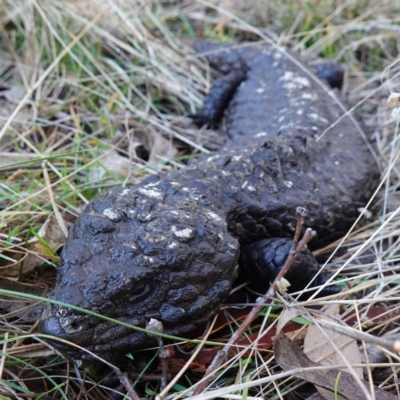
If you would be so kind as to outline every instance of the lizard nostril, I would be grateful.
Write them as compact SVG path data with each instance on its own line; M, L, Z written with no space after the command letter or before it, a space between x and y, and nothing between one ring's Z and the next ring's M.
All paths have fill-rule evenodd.
M79 322L75 321L70 324L70 329L74 331L78 331L82 329L82 325Z

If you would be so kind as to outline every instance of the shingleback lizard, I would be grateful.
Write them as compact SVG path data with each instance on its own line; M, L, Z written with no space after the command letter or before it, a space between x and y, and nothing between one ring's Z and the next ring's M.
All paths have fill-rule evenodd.
M92 200L71 228L59 262L57 282L49 298L84 308L141 327L153 318L163 322L164 333L181 336L215 315L230 291L241 264L251 278L268 286L281 266L289 249L295 226L295 210L300 205L308 210L306 225L316 230L317 238L312 241L313 248L322 245L345 234L371 195L378 178L377 168L355 121L344 114L332 90L319 80L296 54L268 45L244 45L237 48L198 42L196 46L200 52L209 52L208 59L211 65L225 74L216 80L200 112L194 119L197 124L207 122L211 127L221 118L225 105L229 102L226 124L229 138L221 150L211 155L205 155L194 161L186 168L162 177L152 177L136 187L115 189ZM154 339L148 334L132 330L67 308L51 305L43 314L40 326L42 332L69 340L111 361L124 353L153 343ZM299 260L287 276L294 290L303 289L314 276L319 267L309 250L304 250ZM90 359L85 353L58 345L75 358ZM312 285L319 285L327 280L321 273Z

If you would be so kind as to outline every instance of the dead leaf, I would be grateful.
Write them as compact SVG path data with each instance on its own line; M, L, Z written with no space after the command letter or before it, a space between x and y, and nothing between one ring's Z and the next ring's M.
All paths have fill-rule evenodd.
M258 331L239 340L237 344L242 347L248 347L248 350L242 354L242 357L249 357L254 356L254 350L252 346L257 342L257 350L262 354L269 354L272 347L273 341L277 331L277 327L273 326L268 328L268 332L264 333L261 338ZM286 311L286 321L282 328L285 333L297 341L303 340L304 325L290 320L300 314L294 308ZM229 320L226 318L225 311L220 311L212 333L214 334L231 323L233 319L238 321L246 317L251 308L247 308L241 309L233 308L229 310ZM198 368L206 369L217 355L217 353L223 349L223 344L219 347L205 348L201 350L193 362L190 368ZM182 348L176 348L174 354L171 359L175 366L179 366L183 367L191 355L190 350L190 343L189 347L181 346ZM206 324L195 331L196 335L190 336L194 338L202 337ZM228 358L234 357L237 353L234 349L228 354ZM186 348L186 351L181 350Z
M0 294L0 314L9 321L12 318L17 318L19 322L37 321L43 313L45 303L17 296L4 296ZM43 297L47 296L49 289L48 287L39 286L38 284L32 284L19 282L14 278L4 278L0 278L0 289L38 296Z
M17 103L24 97L26 93L26 89L20 86L13 85L9 85L7 90L2 91L1 96L9 102L15 105Z
M15 357L22 358L45 357L57 354L54 348L48 348L45 344L39 343L33 343L35 344L22 345L15 348L7 349L6 353Z
M0 125L3 125L8 119L16 107L15 104L21 95L21 91L17 88L13 89L9 89L1 92L0 99ZM19 132L25 131L35 122L34 115L32 108L26 105L18 112L11 124L12 127Z
M365 343L365 348L367 353L368 359L368 364L385 364L383 363L388 362L388 355L381 348L374 345L370 343ZM382 335L381 338L392 342L400 340L400 336L399 327L393 330ZM363 364L367 364L367 361L363 346L361 344L359 348L361 359ZM368 374L367 367L372 371L376 368L371 365L367 365L363 370L364 377L367 378Z
M148 163L154 163L157 165L152 165L152 169L158 170L157 163L164 164L164 160L169 160L175 158L179 151L172 145L172 141L166 139L152 127L149 126L144 129L140 127L132 130L132 144L127 133L118 132L111 140L111 144L118 144L119 148L130 154L131 160L126 156L122 156L115 150L109 152L99 159L102 166L96 166L92 168L89 173L89 177L91 181L97 181L102 179L105 175L107 171L115 172L124 175L128 174L131 161L137 159L136 150L139 146L143 146L149 154Z
M257 349L260 351L269 351L272 347L272 343L277 334L282 331L292 340L299 344L303 342L306 332L305 325L293 321L293 319L304 314L304 310L295 307L284 310L280 315L277 326L269 328L267 333L260 338L258 332L239 340L238 345L243 346L250 346L248 352L243 357L255 356L251 346L257 339ZM228 310L220 311L212 332L214 335L222 329L229 325L233 320L238 321L244 319L251 310L251 306L241 309L233 308L229 309L229 320L224 313ZM205 348L199 352L196 358L190 366L191 370L196 369L204 371L210 364L223 346L218 347ZM375 326L393 318L393 313L388 313L388 309L381 307L368 308L368 314L364 317L371 321L369 325L371 327ZM170 360L178 370L184 366L191 356L192 345L189 343L176 348ZM202 324L187 337L194 339L201 338L208 324ZM356 319L356 315L350 315L349 320L345 322L352 327ZM235 299L231 302L245 302L237 293L229 300ZM398 307L393 307L396 316L399 311ZM228 355L229 358L236 354L234 351Z
M341 333L326 329L316 325L311 325L308 329L304 342L304 354L313 361L317 362L321 365L337 365L344 364L343 357L351 364L362 364L361 355L355 340ZM326 308L325 313L340 319L340 306L336 303ZM333 393L317 386L317 389L326 400L335 400ZM362 368L352 368L359 378L363 379L363 373ZM352 372L347 369L341 369L350 373ZM339 396L338 399L345 400L344 398ZM339 351L338 353L335 349L335 346Z
M149 157L148 162L151 163L159 162L165 159L173 159L177 154L177 149L172 145L172 141L166 139L158 132L153 128L151 126L147 126L145 130L143 129L136 129L134 132L134 137L140 141L141 143L149 153Z
M113 151L108 152L103 156L101 157L100 162L101 165L97 165L90 169L89 174L89 180L92 182L96 182L102 179L106 174L108 170L115 173L119 173L123 175L127 175L129 171L130 160L126 157L119 155L117 151L113 150Z
M282 312L279 318L277 326L277 330L276 331L278 335L281 331L287 324L290 321L294 318L302 315L302 310L298 308L289 308L282 311Z
M20 245L14 245L2 251L4 258L0 257L0 268L6 276L16 276L21 273L26 273L32 270L37 266L44 263L46 260L53 261L58 259L54 253L56 251L65 243L66 237L53 214L51 214L46 220L40 229L37 235L43 239L49 246L49 248L36 237L29 240L26 246ZM65 221L66 226L70 225Z
M365 387L363 392L355 378L350 374L344 371L340 371L336 369L322 370L309 370L320 366L321 365L312 361L301 351L300 347L288 338L281 332L274 341L275 358L277 362L285 371L289 371L293 370L293 375L298 378L322 387L333 393L334 392L339 372L340 378L337 388L337 394L351 400L366 400L365 391L370 393L370 384L361 379L361 384ZM398 397L383 390L376 386L373 386L374 394L376 400L398 400Z

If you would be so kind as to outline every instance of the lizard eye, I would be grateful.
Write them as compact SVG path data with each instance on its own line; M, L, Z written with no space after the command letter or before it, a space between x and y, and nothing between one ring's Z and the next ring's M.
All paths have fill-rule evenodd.
M130 293L130 298L135 301L142 300L142 298L146 296L150 289L150 286L152 286L148 283L143 283L133 288L133 289Z

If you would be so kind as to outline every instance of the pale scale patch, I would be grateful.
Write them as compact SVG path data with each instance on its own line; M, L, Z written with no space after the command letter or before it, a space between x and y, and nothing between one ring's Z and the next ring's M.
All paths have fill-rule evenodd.
M208 211L207 214L210 218L214 220L219 222L223 220L218 216L219 215L211 211Z
M149 183L143 187L146 188L153 187L159 185L161 181L156 181L158 182L150 183Z
M180 230L175 226L172 226L171 230L177 237L184 238L188 239L192 237L193 231L191 228L184 228Z
M299 88L299 85L298 85L293 82L288 82L283 85L284 88L290 91L290 90L294 90Z
M284 75L278 79L280 80L278 81L281 81L292 80L294 75L295 74L291 71L285 71Z
M304 87L310 87L310 80L305 77L295 77L293 80L294 82L299 84L300 85Z
M286 81L286 83L282 86L285 88L289 90L295 89L299 89L305 87L310 87L310 81L305 77L294 76L294 73L291 71L286 71L283 76L278 80L281 81Z
M305 92L307 93L302 93L302 98L308 100L312 100L314 101L318 99L318 96L317 95L312 93L309 93Z
M162 192L155 189L147 189L144 187L142 188L140 188L139 191L140 193L149 197L161 199L163 197L163 193Z
M293 187L293 182L291 181L284 181L284 185L289 188Z
M111 220L118 220L118 213L113 210L114 209L108 208L103 211L103 215L104 215L110 219Z

